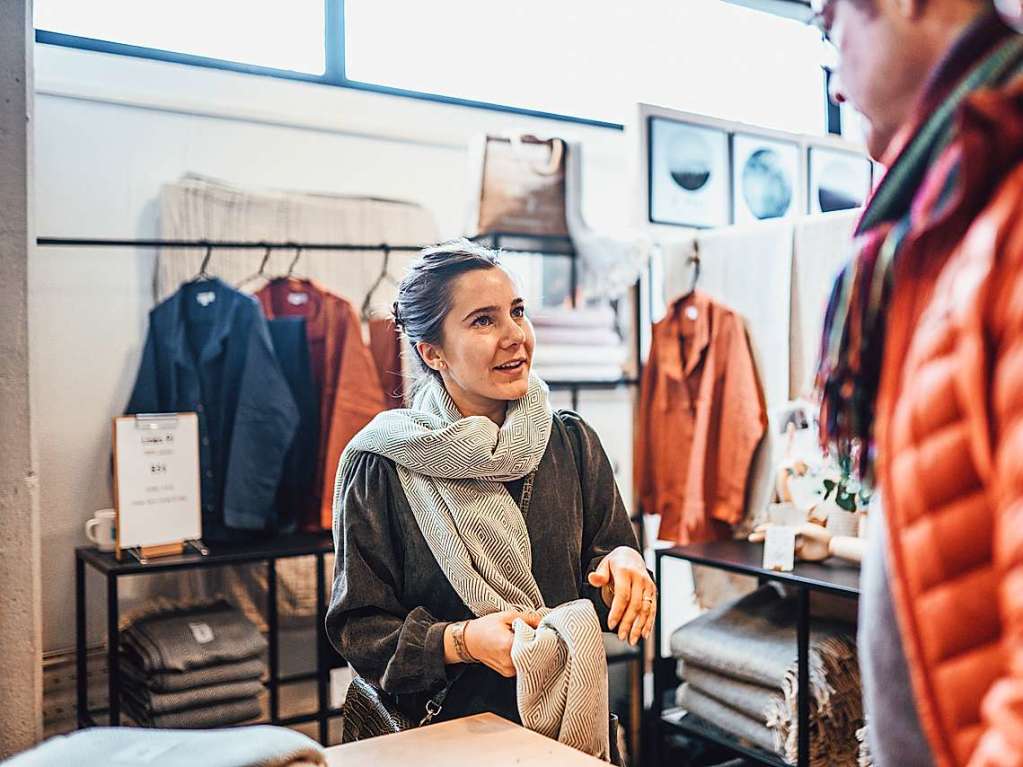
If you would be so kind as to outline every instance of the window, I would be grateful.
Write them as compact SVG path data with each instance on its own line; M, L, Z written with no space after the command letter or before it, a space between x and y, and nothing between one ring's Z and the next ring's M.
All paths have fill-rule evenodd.
M821 134L825 129L823 47L816 31L797 20L743 6L773 2L779 7L802 8L797 0L634 0L628 3L594 3L590 0L523 0L501 3L472 0L287 0L35 0L37 41L389 92L618 127L632 118L635 103L639 101L790 131Z
M629 121L637 100L749 123L800 132L819 133L824 131L824 75L821 65L822 47L818 32L798 21L715 0L633 0L627 3L594 3L590 0L520 0L514 3L493 3L476 0L433 0L428 3L409 3L404 0L345 0L345 74L353 81L617 123Z
M322 0L175 0L36 0L34 7L35 28L95 40L315 75L325 73L325 6Z

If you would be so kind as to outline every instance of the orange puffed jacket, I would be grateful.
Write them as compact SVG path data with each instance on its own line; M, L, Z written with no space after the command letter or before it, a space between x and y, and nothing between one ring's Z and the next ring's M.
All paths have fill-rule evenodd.
M961 116L958 151L962 151L963 197L954 209L968 220L958 228L967 234L950 242L939 227L956 223L945 220L931 230L912 235L899 261L890 302L876 424L878 478L886 498L893 594L920 719L937 765L980 767L1023 765L1023 87L1018 83L1000 90L974 93ZM969 202L971 184L980 196Z

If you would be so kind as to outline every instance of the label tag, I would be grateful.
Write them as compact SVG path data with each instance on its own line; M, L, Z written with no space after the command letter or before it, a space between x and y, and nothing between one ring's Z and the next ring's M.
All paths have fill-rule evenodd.
M684 313L686 318L692 321L698 319L698 312L697 308L693 306L690 306L686 308Z
M190 623L188 625L196 642L200 644L206 644L214 641L214 634L211 628L207 623L200 622Z
M299 306L308 303L309 297L307 293L290 293L288 296L288 302L294 306Z
M196 299L199 304L204 307L208 306L216 300L216 293L212 291L202 292L196 294Z
M795 543L797 528L790 526L772 526L767 528L765 542L763 564L763 569L779 572L790 572L794 569Z

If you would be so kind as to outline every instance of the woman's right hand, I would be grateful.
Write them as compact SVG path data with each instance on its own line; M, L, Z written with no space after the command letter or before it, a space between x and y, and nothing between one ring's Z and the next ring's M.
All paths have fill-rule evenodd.
M516 672L511 659L511 649L514 636L512 625L515 620L521 618L534 629L538 628L541 617L535 612L503 611L490 614L467 622L463 636L466 650L477 660L505 677L514 677Z

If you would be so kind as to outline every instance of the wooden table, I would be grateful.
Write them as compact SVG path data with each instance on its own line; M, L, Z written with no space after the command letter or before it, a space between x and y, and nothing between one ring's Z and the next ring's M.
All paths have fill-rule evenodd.
M398 733L333 747L326 749L328 767L351 767L371 764L375 767L478 767L483 764L493 767L607 767L607 763L533 732L493 714L486 713Z

